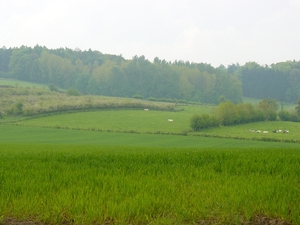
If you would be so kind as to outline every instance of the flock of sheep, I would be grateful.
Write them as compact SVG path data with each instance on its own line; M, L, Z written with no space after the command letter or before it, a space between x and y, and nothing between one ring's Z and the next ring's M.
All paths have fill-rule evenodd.
M250 129L249 131L253 133L257 132L255 133L261 133L266 134L270 132L266 131L256 130ZM289 133L289 130L284 130L278 129L280 130L274 130L271 132L276 133Z

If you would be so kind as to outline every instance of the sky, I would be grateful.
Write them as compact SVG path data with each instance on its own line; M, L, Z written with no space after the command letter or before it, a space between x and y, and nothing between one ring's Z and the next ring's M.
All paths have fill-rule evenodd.
M0 38L0 46L13 47L27 46L32 48L36 45L45 46L51 49L66 48L86 50L90 49L99 51L104 54L122 55L125 59L130 59L135 56L142 56L151 61L156 57L170 61L180 60L198 63L206 63L216 66L222 65L226 66L238 63L243 66L246 62L256 62L261 65L268 65L289 60L300 61L300 0L83 0L0 0L0 25L1 29Z

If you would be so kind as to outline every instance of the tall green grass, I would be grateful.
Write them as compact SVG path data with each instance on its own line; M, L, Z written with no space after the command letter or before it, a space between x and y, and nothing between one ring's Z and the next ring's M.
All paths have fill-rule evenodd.
M296 149L277 149L272 150L238 149L200 150L196 148L181 149L150 147L109 147L70 145L15 144L1 144L0 149L0 218L14 217L20 220L27 219L52 224L70 223L75 224L190 224L210 221L220 224L237 224L244 223L257 214L288 221L296 224L300 224L300 177L299 173L300 163L300 152Z

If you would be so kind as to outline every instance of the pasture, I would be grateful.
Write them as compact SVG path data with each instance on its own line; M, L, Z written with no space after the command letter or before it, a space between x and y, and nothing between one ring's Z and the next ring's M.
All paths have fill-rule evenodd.
M0 78L0 86L4 86L19 87L25 87L36 88L34 87L39 88L48 88L47 85L34 83L30 82L23 81L14 79L6 79Z
M257 225L262 217L285 224L300 224L300 177L299 173L300 163L299 143L254 141L262 137L279 138L298 140L299 123L281 122L264 122L208 129L193 133L189 127L191 115L204 112L212 113L214 108L210 106L176 106L177 111L107 110L61 114L28 119L8 122L7 118L0 119L0 160L0 224L14 224L8 221L33 221L45 224L186 224L240 224ZM268 134L250 133L250 129L269 130ZM289 129L289 134L271 132L275 129Z
M5 224L5 218L14 218L19 221L34 221L46 224L248 224L259 215L296 224L300 223L299 209L300 205L299 180L300 154L298 149L289 148L271 149L251 149L229 148L215 149L121 146L79 145L75 144L9 144L1 143L0 148L0 200L0 216Z
M176 112L168 111L156 111L152 110L146 111L142 109L138 110L105 110L89 112L82 112L56 115L16 122L20 125L44 127L58 127L75 129L73 128L96 130L124 131L147 132L168 132L179 133L190 130L190 118L193 113L211 112L214 107L184 106L178 106ZM168 122L168 119L172 119L174 122Z
M9 125L0 124L0 143L25 145L32 144L48 144L52 145L61 144L86 145L108 146L112 146L155 147L186 148L209 149L232 148L248 149L251 148L264 149L287 148L297 148L299 144L281 142L283 143L271 142L267 142L247 140L241 140L222 138L210 138L206 137L160 134L141 134L131 133L109 132L103 132L87 130L74 130L68 129L46 128Z
M279 141L293 141L299 143L300 141L300 123L291 122L277 121L270 121L268 122L261 122L245 124L225 127L221 127L201 130L203 131L196 132L193 134L199 134L201 135L206 134L210 136L218 136L230 138L238 138L252 140L267 140L272 141L272 139ZM285 130L289 130L288 134L282 132L280 133L273 133L274 130L280 130L278 129ZM256 133L257 129L261 131L261 133ZM253 133L248 130L256 130ZM268 131L268 133L263 133L263 131Z
M88 130L101 131L118 132L152 134L177 134L193 135L241 139L254 140L276 141L278 142L287 141L300 143L300 138L299 133L300 127L300 123L280 121L272 121L252 123L225 127L224 126L206 129L201 130L197 132L193 132L190 126L190 119L193 114L206 112L213 113L215 107L209 106L178 106L176 111L156 111L152 110L146 111L142 110L105 110L89 112L83 112L55 115L14 122L15 124L24 126L69 129ZM259 133L261 134L248 132L252 129L264 131L268 131L267 134ZM289 130L289 134L281 133L273 133L272 130ZM172 119L174 122L168 122L168 119Z

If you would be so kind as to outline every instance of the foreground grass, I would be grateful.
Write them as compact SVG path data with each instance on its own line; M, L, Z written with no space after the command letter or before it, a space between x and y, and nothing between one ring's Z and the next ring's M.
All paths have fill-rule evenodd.
M249 220L254 215L261 214L274 218L282 219L296 224L300 223L299 209L300 205L300 177L298 169L300 168L300 152L295 149L260 150L250 149L203 149L189 148L183 149L151 147L108 147L80 145L10 144L1 144L0 149L0 218L14 217L20 220L27 219L52 224L60 224L65 223L80 224L185 224L199 223L206 221L222 224L239 224Z

